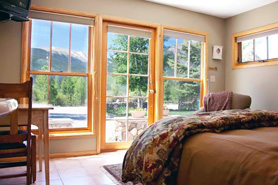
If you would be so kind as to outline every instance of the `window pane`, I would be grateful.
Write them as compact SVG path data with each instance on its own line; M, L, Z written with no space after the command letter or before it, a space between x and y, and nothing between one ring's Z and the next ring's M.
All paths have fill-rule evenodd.
M192 40L191 42L190 40L190 76L188 77L193 78L200 78L201 74L201 42Z
M148 108L148 103L146 98L133 98L129 99L129 117L132 118L147 118Z
M127 35L123 35L114 33L108 32L108 34L107 41L108 39L107 48L109 50L114 50L123 51L127 51L128 40L128 36Z
M177 54L177 77L186 78L188 77L188 50L189 44L188 40L178 39Z
M164 37L164 41L163 46L164 44L163 51L163 76L169 76L173 77L174 76L175 60L175 50L176 40L177 39L165 36Z
M267 59L267 42L266 37L261 37L263 38L259 38L255 39L255 58L256 62L258 60L263 60Z
M165 80L164 83L164 108L165 110L169 110L169 116L187 115L199 109L200 101L200 82L189 82L183 81Z
M148 53L149 53L149 39L147 38L143 38L132 36L130 38L130 51L133 52Z
M130 56L130 68L129 73L132 74L148 74L148 55L132 54Z
M48 104L48 76L46 75L31 75L31 76L33 79L33 97L32 95L33 100L33 104Z
M34 81L33 90L33 94L34 104L50 104L55 108L49 112L49 128L82 128L87 127L87 77L67 76L56 76L36 75L32 75ZM47 78L49 78L49 84L47 79Z
M246 40L248 41L243 41L242 44L242 62L249 62L254 60L253 56L254 56L253 40Z
M122 142L126 141L126 120L107 120L106 123L106 142Z
M129 79L129 95L132 96L145 96L145 98L148 94L148 77L134 76L130 76Z
M51 67L51 71L57 71L64 72L68 72L69 58L69 50L70 30L70 24L66 23L57 22L53 22L52 41L52 50Z
M135 120L131 121L129 121L128 126L127 140L129 141L133 141L142 131L146 129L148 125L147 120L141 120L143 121Z
M54 110L50 110L50 121L49 119L50 128L82 128L87 127L87 77L67 76L49 76L49 104L54 105Z
M122 118L126 118L127 109L126 107L127 101L126 103L126 98L107 98L106 101L106 118L110 118L108 119L115 118L117 119Z
M271 59L278 58L278 34L270 36L268 38L268 43L269 45L268 44L269 54L269 59Z
M87 72L88 58L88 26L75 24L72 24L71 43L71 72Z
M107 90L107 96L126 96L127 90L127 78L126 76L118 75L107 75L107 87L106 92Z
M40 70L44 71L48 70L49 62L50 41L51 23L50 21L45 21L32 19L31 42L31 70Z
M110 73L127 73L127 54L125 53L112 52L108 52L107 55L107 72Z

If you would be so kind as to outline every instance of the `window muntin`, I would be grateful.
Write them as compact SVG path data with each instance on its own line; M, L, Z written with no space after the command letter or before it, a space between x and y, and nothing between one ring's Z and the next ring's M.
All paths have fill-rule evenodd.
M50 104L55 108L49 112L49 124L51 129L70 129L79 128L88 129L88 74L88 62L90 61L88 57L89 35L89 25L83 25L42 20L32 19L31 24L31 35L30 74L34 79L33 98L34 104Z
M201 62L202 58L202 45L203 41L199 40L200 37L191 35L188 39L182 37L184 36L187 37L187 33L171 34L168 30L166 35L164 36L163 61L164 90L164 98L163 115L164 117L169 116L187 115L199 109L200 103L201 78L202 64ZM198 38L195 40L191 40L190 38ZM181 36L182 38L177 37Z

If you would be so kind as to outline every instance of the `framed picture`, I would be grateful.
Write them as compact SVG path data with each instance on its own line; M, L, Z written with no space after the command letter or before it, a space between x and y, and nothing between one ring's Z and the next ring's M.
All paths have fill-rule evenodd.
M213 59L223 60L222 59L223 46L219 46L215 45L213 47Z

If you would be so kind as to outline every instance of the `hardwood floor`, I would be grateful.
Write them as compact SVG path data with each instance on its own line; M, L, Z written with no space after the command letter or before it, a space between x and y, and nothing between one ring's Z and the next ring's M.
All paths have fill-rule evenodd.
M53 185L113 185L118 184L109 177L106 171L101 168L101 166L109 164L113 164L122 163L126 150L121 150L114 152L104 153L97 155L87 156L81 157L59 158L50 160L50 184ZM26 185L26 177L17 177L19 178L8 179L4 179L0 180L1 185ZM44 185L45 181L44 172L37 172L37 181L33 185ZM0 173L3 174L12 172L16 172L20 170L25 170L24 166L11 169L0 169Z

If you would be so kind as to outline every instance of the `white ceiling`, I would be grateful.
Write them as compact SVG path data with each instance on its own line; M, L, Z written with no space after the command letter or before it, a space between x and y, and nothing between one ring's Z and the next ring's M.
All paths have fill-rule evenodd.
M250 10L269 4L273 2L278 2L278 0L145 0L147 1L162 4L176 7L192 11L206 14L222 18L226 18L231 17Z

